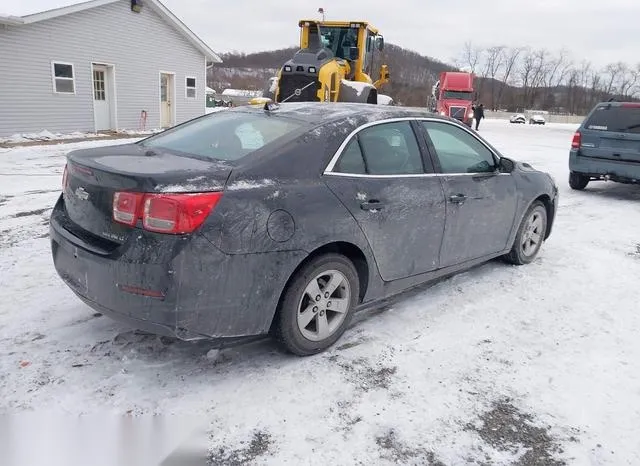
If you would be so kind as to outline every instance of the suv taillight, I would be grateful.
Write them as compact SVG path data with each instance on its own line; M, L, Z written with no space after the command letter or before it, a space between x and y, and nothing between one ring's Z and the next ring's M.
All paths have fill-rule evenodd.
M116 222L132 226L136 226L138 220L142 219L142 227L147 230L160 233L175 234L191 233L201 225L222 197L222 192L170 194L118 192L114 194L113 205L113 218Z
M579 149L581 145L581 134L578 130L574 135L572 140L571 147L573 149Z

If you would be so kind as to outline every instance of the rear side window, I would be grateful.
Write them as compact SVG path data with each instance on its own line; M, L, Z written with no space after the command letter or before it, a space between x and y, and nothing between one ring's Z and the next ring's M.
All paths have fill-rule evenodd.
M352 174L366 174L366 168L361 150L357 138L352 138L344 150L337 163L334 170L339 173Z
M304 123L279 116L262 114L251 114L227 111L215 113L207 117L201 118L169 130L147 139L141 143L145 147L156 147L214 159L230 161L238 160L246 155L294 132L301 128Z
M424 170L421 153L414 133L408 120L403 122L383 123L368 127L360 131L346 146L333 170L338 173L353 174L390 175L421 174Z
M630 107L602 105L597 107L584 124L584 128L590 130L595 130L611 132L619 132L640 133L640 107Z

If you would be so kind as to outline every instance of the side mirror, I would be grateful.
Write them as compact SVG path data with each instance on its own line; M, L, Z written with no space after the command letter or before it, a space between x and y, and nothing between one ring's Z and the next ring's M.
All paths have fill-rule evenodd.
M358 47L350 47L349 50L349 59L353 61L357 60L359 57L359 51Z
M497 170L503 173L510 173L514 170L515 166L515 162L510 159L505 157L501 157L498 163Z
M384 37L382 36L378 36L377 41L377 47L379 51L383 51L384 47Z

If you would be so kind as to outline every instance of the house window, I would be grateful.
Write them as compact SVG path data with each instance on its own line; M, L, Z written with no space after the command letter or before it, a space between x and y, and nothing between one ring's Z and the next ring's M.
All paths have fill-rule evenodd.
M75 77L73 64L58 62L53 62L52 65L53 85L55 93L64 93L75 94Z
M196 78L194 77L187 77L186 80L186 97L189 98L196 98Z

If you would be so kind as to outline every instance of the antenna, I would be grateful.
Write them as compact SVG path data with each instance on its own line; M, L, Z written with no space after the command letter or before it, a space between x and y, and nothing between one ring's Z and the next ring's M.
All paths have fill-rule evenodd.
M318 13L322 15L322 20L324 23L325 19L325 12L324 8L320 7L319 9L318 7Z

